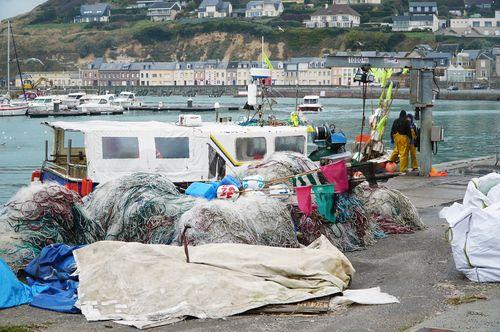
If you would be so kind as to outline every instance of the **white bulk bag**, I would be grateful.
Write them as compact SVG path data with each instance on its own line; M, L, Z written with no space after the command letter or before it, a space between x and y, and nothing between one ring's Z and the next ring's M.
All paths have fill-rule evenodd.
M440 217L446 219L450 226L448 235L451 245L456 268L463 273L468 279L478 282L493 282L500 281L500 174L492 173L483 177L470 181L462 204L455 203L451 206L441 210Z

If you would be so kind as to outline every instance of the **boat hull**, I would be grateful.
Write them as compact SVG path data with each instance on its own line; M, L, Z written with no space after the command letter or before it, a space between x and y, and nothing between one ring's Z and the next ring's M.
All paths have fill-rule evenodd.
M298 107L299 111L300 111L304 113L317 113L322 112L323 108L322 106L300 106Z
M7 116L22 116L27 114L28 108L27 106L0 106L0 117Z

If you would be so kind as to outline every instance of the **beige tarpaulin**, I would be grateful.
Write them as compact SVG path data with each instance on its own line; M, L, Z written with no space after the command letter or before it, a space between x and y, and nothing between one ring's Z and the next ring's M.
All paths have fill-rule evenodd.
M79 277L79 304L83 313L88 320L119 320L125 324L141 327L165 324L190 316L201 318L222 318L270 304L286 304L339 293L348 286L354 270L348 259L323 236L308 247L297 249L236 244L209 244L189 248L190 263L186 263L186 258L182 247L108 241L98 242L75 251Z

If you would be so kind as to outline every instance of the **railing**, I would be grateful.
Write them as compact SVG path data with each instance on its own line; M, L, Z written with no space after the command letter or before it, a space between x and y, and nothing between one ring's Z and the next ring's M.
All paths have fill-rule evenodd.
M72 141L70 138L68 141L68 146L66 158L66 163L64 166L57 164L55 159L50 161L48 158L48 141L45 141L45 160L42 166L42 169L49 169L54 172L63 177L72 178L70 179L76 180L81 179L86 177L87 166L86 165L71 163L72 154Z

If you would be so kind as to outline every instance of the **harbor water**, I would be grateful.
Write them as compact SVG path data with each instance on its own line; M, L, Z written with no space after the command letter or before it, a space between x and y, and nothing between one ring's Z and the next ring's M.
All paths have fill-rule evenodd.
M53 118L45 119L32 119L21 116L0 118L0 204L4 203L21 187L29 183L32 171L40 167L44 157L45 140L52 140L52 130L46 126L42 125L40 121L78 121L101 120L128 121L176 121L179 113L172 112L133 111L122 115L106 116ZM487 101L453 101L437 100L433 110L435 124L444 126L445 141L438 144L438 152L432 160L436 163L494 154L500 147L498 134L500 130L500 103ZM345 133L351 142L361 131L362 101L358 99L321 99L325 109L321 114L306 114L307 119L315 125L332 124ZM228 105L243 105L246 99L229 97L213 98L206 96L197 96L193 98L194 105L212 105L218 101L222 107ZM295 104L295 98L277 98L272 113L279 119L287 119ZM147 97L144 101L155 102L161 101L165 104L185 104L187 97L174 96L169 98ZM401 109L411 111L408 101L398 99L393 105L389 127ZM231 116L233 121L237 121L244 115L243 111L222 111L218 116ZM216 115L212 112L200 113L204 121L214 121ZM367 101L366 108L367 117L371 112L372 106L377 101ZM388 139L390 130L386 130L386 139Z

